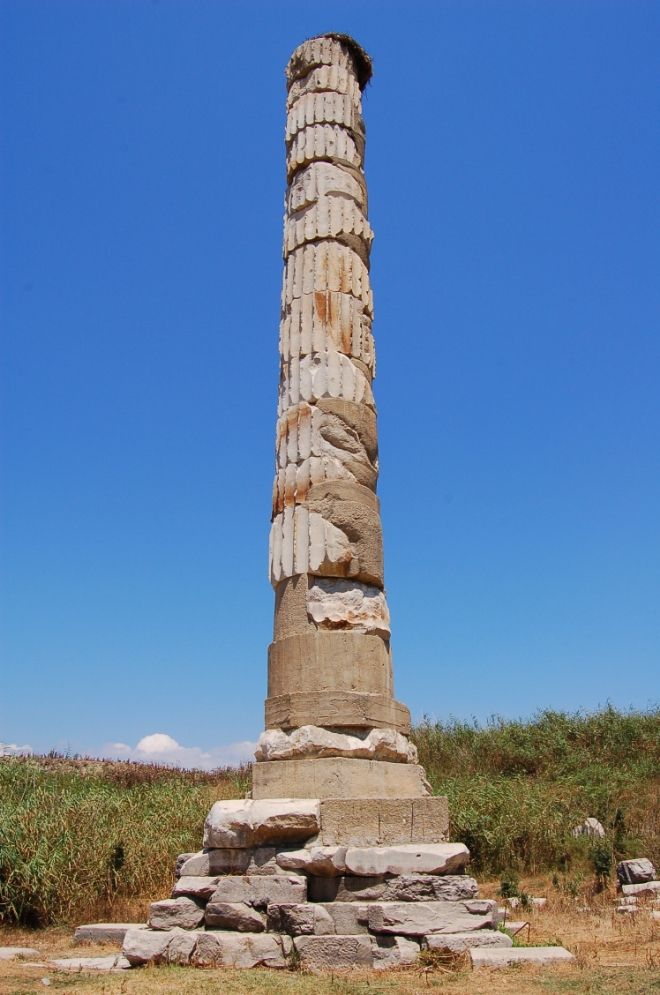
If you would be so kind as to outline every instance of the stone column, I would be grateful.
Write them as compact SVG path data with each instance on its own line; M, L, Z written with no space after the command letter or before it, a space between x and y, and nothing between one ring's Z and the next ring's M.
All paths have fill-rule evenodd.
M369 258L373 234L367 216L367 188L363 169L365 141L360 95L371 75L371 60L356 42L344 35L327 35L306 41L295 50L286 69L287 89L286 156L287 182L280 336L280 377L269 573L276 595L274 638L269 650L265 729L259 744L253 779L253 797L414 798L427 794L422 769L407 737L411 723L408 709L393 697L389 614L385 596L380 508L376 492L378 461L376 414L372 385L375 369Z

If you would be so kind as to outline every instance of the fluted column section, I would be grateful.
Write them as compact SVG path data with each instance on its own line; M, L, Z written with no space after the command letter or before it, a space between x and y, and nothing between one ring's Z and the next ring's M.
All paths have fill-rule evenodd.
M408 742L409 712L393 698L389 613L385 596L380 508L377 496L378 448L374 397L375 353L372 331L373 299L369 276L369 257L373 234L368 219L367 189L364 174L365 130L362 117L362 90L371 75L370 59L348 36L328 35L306 41L294 52L287 67L286 169L287 178L280 336L280 376L270 552L270 578L276 593L274 641L270 647L266 728L256 756L261 761L316 757L346 757L416 764L415 750Z

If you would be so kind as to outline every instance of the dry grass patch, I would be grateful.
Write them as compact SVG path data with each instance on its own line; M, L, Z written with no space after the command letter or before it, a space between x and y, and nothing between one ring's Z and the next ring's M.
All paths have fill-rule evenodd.
M526 879L523 884L531 894L549 896L545 909L511 913L518 919L529 919L531 944L561 943L577 955L577 963L543 968L519 965L508 969L471 971L462 964L457 971L443 966L383 973L358 971L329 973L319 976L302 972L211 970L169 967L148 968L115 975L66 975L50 970L25 968L16 963L0 963L0 995L30 995L47 990L74 995L281 995L428 995L435 992L451 995L660 995L660 931L645 909L636 917L615 917L610 895L595 896L589 913L578 912L574 901L553 891L549 878ZM99 945L73 945L70 929L29 930L4 928L0 933L0 944L33 946L42 951L44 958L74 956L104 956L116 948ZM498 882L490 881L482 887L482 893L494 896ZM50 978L48 990L41 984L42 977Z

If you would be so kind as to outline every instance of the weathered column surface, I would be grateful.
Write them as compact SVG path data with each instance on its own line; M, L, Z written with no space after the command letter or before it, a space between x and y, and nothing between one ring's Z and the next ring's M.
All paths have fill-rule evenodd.
M201 851L179 855L172 897L150 905L148 928L127 929L122 950L131 965L162 962L203 966L325 969L359 967L377 970L416 964L423 949L454 952L477 946L511 946L512 940L497 930L497 903L479 899L476 881L464 874L470 857L465 844L448 842L447 798L430 796L408 736L409 712L393 698L388 613L384 590L380 513L375 491L378 466L373 382L372 302L368 271L371 231L367 219L361 92L371 73L370 60L355 42L341 34L308 40L295 51L288 65L287 173L279 410L270 569L276 596L274 640L270 648L266 728L258 745L251 798L216 800L206 819Z
M361 103L362 90L371 76L371 60L356 42L344 35L327 35L306 41L294 51L287 67L286 173L287 178L280 336L280 377L269 573L276 594L274 640L269 649L265 731L260 740L253 780L253 797L414 798L427 794L422 769L407 737L411 723L408 709L393 697L389 614L385 595L381 520L377 492L378 462L376 412L372 386L375 370L369 259L373 234L367 216L367 191L364 173L365 132Z

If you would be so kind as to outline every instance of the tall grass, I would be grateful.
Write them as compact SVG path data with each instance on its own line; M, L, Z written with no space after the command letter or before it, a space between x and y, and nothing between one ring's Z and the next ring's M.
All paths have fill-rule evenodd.
M244 771L220 771L215 777L199 772L184 772L153 766L118 764L44 764L43 759L6 758L0 764L0 920L35 926L111 915L127 898L169 894L175 857L181 852L200 849L203 821L213 800L243 795L249 783Z
M509 721L495 717L484 725L457 721L435 722L426 719L412 733L434 791L449 797L452 838L466 843L471 849L474 869L481 872L565 870L584 859L588 843L574 841L570 830L590 815L599 819L607 831L607 839L615 858L642 853L656 860L660 857L660 711L619 712L610 707L590 715L543 711L530 721Z
M614 857L643 855L660 860L660 711L622 713L609 708L590 715L543 712L525 723L494 719L482 726L477 723L423 721L413 735L434 790L449 797L452 838L470 846L475 873L569 871L588 862L590 841L574 841L570 830L588 816L596 816L608 830L606 844ZM155 766L54 757L12 758L0 759L0 920L34 926L122 916L131 899L152 900L169 894L176 855L200 848L203 821L212 802L219 798L242 797L249 786L249 768L211 772L181 771Z

